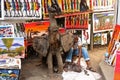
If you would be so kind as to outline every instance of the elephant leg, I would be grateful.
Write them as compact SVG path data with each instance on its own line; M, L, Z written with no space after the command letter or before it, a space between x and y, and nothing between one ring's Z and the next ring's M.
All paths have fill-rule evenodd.
M58 69L60 73L63 72L63 64L62 57L59 49L56 54L57 59L58 63Z
M52 57L52 53L50 52L49 51L47 61L49 73L50 74L54 73L53 72L53 63L52 65L53 62Z

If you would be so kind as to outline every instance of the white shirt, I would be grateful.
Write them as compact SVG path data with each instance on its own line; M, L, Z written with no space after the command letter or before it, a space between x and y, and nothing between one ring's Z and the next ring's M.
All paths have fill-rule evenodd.
M73 45L73 48L76 49L79 47L77 46L82 46L82 42L80 37L78 37L78 42Z

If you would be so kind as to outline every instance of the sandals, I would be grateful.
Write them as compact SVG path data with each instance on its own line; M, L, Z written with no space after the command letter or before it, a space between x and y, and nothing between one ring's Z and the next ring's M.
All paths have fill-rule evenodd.
M88 67L85 69L92 71L92 72L96 72L92 67Z

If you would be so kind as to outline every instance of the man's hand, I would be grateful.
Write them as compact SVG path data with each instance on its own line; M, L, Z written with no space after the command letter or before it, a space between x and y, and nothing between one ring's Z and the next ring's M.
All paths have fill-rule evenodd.
M80 65L80 59L78 59L77 64Z

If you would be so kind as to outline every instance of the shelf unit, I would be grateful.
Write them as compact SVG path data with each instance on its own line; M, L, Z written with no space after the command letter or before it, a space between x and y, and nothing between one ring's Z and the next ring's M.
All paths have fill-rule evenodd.
M91 15L91 38L90 43L91 41L90 45L90 49L92 50L94 46L94 35L101 34L101 35L105 35L109 32L112 32L114 28L115 21L114 16L115 18L115 12L114 7L115 9L114 5L115 7L115 1L111 0L92 0L92 11L90 15ZM107 43L106 41L104 45L107 45ZM97 44L99 45L103 45L102 42L101 44ZM102 36L100 37L101 39L102 41ZM107 38L106 36L106 40L107 42ZM109 22L109 26L108 24Z

